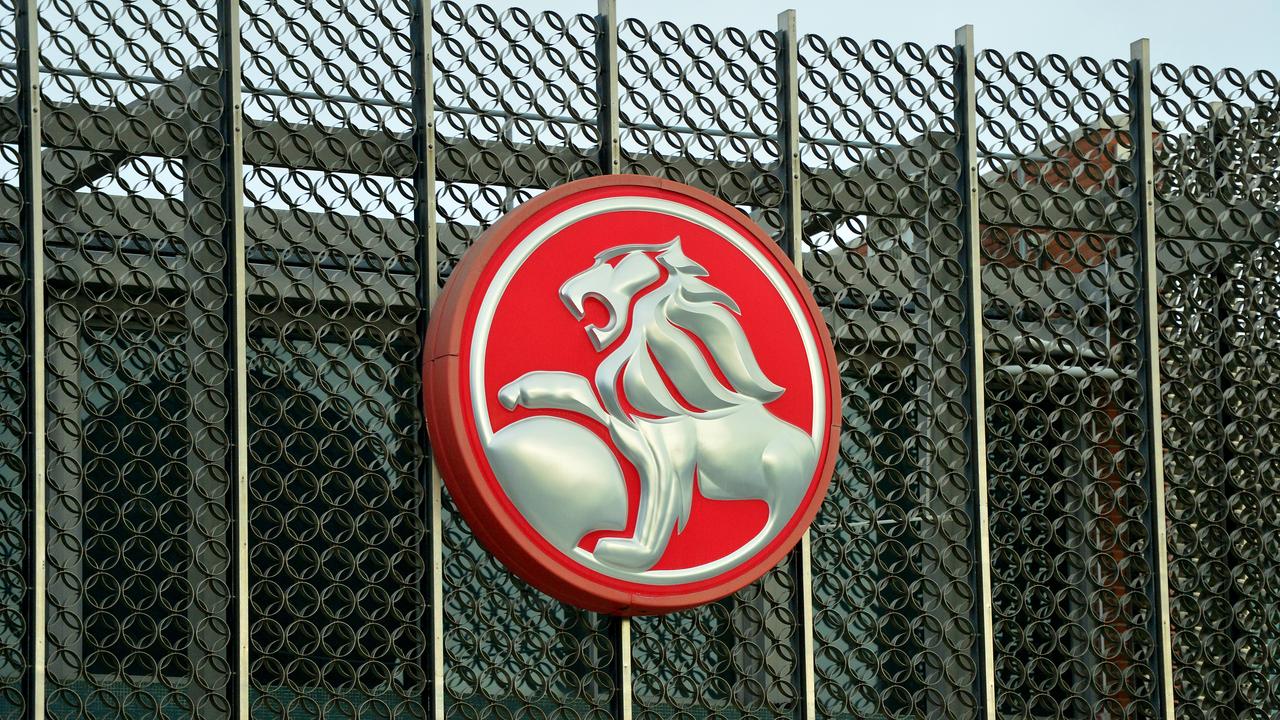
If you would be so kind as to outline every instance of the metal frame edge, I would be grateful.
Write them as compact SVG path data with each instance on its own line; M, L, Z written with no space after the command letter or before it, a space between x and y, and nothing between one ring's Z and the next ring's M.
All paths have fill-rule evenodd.
M957 104L956 109L957 131L960 135L957 150L960 161L960 184L962 252L966 270L966 303L971 345L968 361L971 377L971 430L970 437L977 512L978 598L981 670L980 674L982 715L991 720L996 717L995 662L991 562L985 409L984 331L982 323L982 274L980 207L981 193L978 167L976 50L973 25L965 25L955 30Z
M803 277L802 205L801 200L802 188L800 146L798 44L799 40L795 9L788 9L778 14L776 36L778 45L776 58L778 88L780 157L778 173L783 188L782 213L783 234L781 240L782 247ZM806 530L797 548L799 565L797 572L802 647L801 668L803 717L812 720L817 717L812 557L811 530Z
M1155 537L1153 566L1156 575L1155 602L1159 612L1153 619L1152 635L1157 644L1158 656L1160 715L1167 720L1175 717L1171 643L1170 605L1163 455L1158 293L1159 285L1155 217L1155 206L1151 72L1149 40L1144 37L1130 44L1130 110L1131 166L1134 176L1134 202L1138 220L1134 238L1143 279L1140 286L1142 315L1144 320L1147 393L1144 404L1148 422L1149 441L1147 462L1153 490L1151 516Z
M15 6L18 70L17 104L20 117L19 153L22 160L20 182L27 194L18 220L28 234L19 259L27 275L23 296L27 319L24 345L30 350L24 369L28 397L24 409L26 432L23 454L29 461L27 471L30 505L24 523L24 534L31 539L24 570L30 584L22 607L29 620L25 644L29 659L28 709L33 720L42 720L46 717L47 623L47 540L46 434L45 301L43 218L41 93L39 74L39 26L36 0L18 0Z
M597 91L600 104L597 125L600 138L599 162L601 174L615 174L621 172L620 123L619 109L618 20L616 0L597 0Z
M436 157L433 36L431 0L414 0L412 6L414 13L411 37L413 47L412 70L415 86L411 103L415 122L414 147L418 167L414 174L416 199L414 211L415 224L420 234L415 250L419 271L416 293L421 309L418 325L419 338L424 344L433 306L440 295L436 181ZM426 702L430 716L438 720L445 719L443 576L442 479L435 463L424 418L420 430L420 444L427 450L422 481L427 491L424 522L426 547L422 548L427 566L425 594L430 606L425 634L429 641L425 672L428 682ZM422 364L425 359L419 354L419 377L425 380Z
M229 247L230 304L226 311L232 332L231 343L233 430L232 476L235 485L234 506L235 587L234 632L236 651L233 692L232 716L244 720L250 717L250 576L248 380L247 299L248 289L244 202L243 108L241 95L240 12L238 0L219 0L219 57L222 72L220 86L224 101L222 127L225 142L223 168L225 175L223 204L227 219L224 238Z

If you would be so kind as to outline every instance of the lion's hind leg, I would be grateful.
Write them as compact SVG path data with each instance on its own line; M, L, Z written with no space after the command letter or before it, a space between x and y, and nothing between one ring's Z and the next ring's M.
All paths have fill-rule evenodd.
M486 447L486 453L500 485L519 511L541 535L563 552L570 553L586 533L600 530L622 530L626 527L628 512L627 488L619 464L611 451L597 435L581 425L558 417L545 416L522 419L498 431Z
M766 479L766 497L770 505L771 526L775 519L790 518L807 492L814 467L813 442L806 436L798 432L782 432L772 439L761 453L761 469Z

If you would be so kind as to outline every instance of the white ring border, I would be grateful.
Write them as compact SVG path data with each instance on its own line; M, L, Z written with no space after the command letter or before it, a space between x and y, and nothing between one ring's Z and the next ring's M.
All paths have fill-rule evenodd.
M683 203L647 196L616 196L587 202L563 211L542 223L522 239L498 268L479 305L470 343L471 352L468 367L473 413L482 448L491 445L493 433L484 392L487 343L496 308L515 273L543 242L573 224L594 216L615 212L645 211L672 216L694 223L723 238L745 255L765 276L780 294L800 333L808 363L813 391L813 410L810 434L819 452L826 434L826 386L817 340L813 335L808 317L791 283L750 239L715 217ZM668 570L624 571L605 565L581 548L576 548L571 558L585 567L618 580L649 585L673 585L700 581L720 575L754 556L758 536L733 552L719 559L693 567Z

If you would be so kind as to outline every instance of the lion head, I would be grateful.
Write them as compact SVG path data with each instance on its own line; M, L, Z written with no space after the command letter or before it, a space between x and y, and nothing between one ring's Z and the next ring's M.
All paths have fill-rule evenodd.
M665 417L715 411L752 402L768 403L784 391L763 374L738 319L741 313L738 304L724 292L705 281L707 270L684 254L678 236L667 243L623 246L598 254L592 266L568 279L559 290L560 299L576 319L583 320L588 299L601 303L609 315L605 322L585 327L591 343L598 352L609 351L595 380L601 391L616 389L619 377L628 401L635 410L650 416Z

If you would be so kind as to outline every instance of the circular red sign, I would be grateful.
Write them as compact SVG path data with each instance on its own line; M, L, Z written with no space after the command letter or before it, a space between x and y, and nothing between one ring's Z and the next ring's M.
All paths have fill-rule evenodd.
M543 193L502 218L479 239L450 277L433 313L425 353L425 407L434 456L454 502L480 542L519 576L551 596L587 609L625 615L660 613L691 607L728 595L760 577L794 546L816 514L832 474L840 422L838 377L828 332L804 281L766 233L737 209L699 190L672 181L616 174L574 182Z

